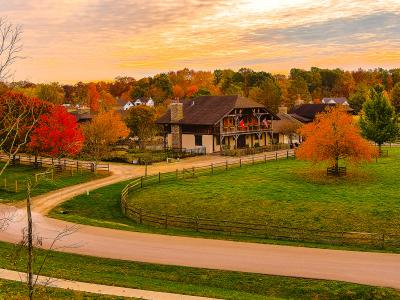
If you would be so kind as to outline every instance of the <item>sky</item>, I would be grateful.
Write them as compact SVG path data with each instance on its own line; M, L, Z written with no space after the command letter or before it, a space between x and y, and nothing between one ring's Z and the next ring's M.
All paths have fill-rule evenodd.
M244 67L276 73L287 73L293 67L307 69L311 67L354 69L382 67L387 68L400 67L400 0L371 1L367 0L340 1L272 0L101 0L0 0L0 17L6 17L8 21L23 26L23 54L25 58L14 65L14 80L27 80L35 82L49 82L56 81L64 83L82 81L110 80L118 76L131 76L139 78L186 67L197 70L210 70L226 68L238 69Z

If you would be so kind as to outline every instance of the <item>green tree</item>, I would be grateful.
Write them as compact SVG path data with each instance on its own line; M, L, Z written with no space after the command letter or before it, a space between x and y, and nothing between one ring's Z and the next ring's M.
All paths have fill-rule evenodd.
M301 98L301 99L306 101L307 102L311 100L311 96L308 89L307 82L301 77L297 77L297 78L290 81L288 89L288 94L290 103L288 104L291 108L298 97L299 94Z
M371 90L371 98L364 103L363 108L363 113L360 119L360 125L363 135L368 139L373 141L378 144L380 152L383 143L394 140L397 136L399 129L397 122L397 116L394 109L383 92L383 88L378 87Z
M394 86L391 93L391 102L392 104L395 108L396 112L399 112L400 110L400 82L399 82L394 85Z
M128 127L131 131L131 136L137 137L139 141L139 145L141 149L144 149L146 142L157 134L158 127L155 123L156 119L156 112L154 108L149 107L142 105L130 108L128 116L126 121Z
M41 84L37 85L36 90L36 95L39 99L50 102L56 104L63 104L65 95L64 93L64 89L58 83L54 82L55 83L47 84Z
M250 90L249 97L253 99L258 102L263 104L272 110L272 111L277 112L280 104L281 96L281 91L279 87L272 78L267 78L259 87L255 87Z
M351 95L348 101L351 108L358 114L362 109L365 102L370 99L370 90L366 84L360 84L357 88L355 92Z

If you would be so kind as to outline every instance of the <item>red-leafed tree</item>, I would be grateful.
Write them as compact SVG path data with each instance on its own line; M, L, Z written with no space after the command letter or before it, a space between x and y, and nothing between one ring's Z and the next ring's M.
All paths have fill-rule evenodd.
M36 128L32 131L31 140L28 146L35 154L40 154L49 155L53 157L60 157L66 155L77 155L81 150L83 145L84 139L83 133L79 127L75 117L67 112L65 108L60 106L54 106L48 113L41 116Z
M41 115L49 110L52 105L36 98L30 98L20 93L10 92L4 92L0 97L0 152L7 154L9 158L0 170L0 176L4 171L5 169L11 161L26 145L29 141L31 135L38 122Z
M96 84L94 83L89 83L88 88L88 100L91 112L97 113L99 111L100 107L99 101L100 95L100 94L97 90Z

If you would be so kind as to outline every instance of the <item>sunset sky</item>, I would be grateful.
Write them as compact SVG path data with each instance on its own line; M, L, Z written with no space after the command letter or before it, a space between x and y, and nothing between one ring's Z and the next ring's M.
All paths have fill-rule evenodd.
M23 25L24 60L15 65L15 80L68 82L111 79L119 75L128 75L136 78L186 67L198 70L213 70L217 68L233 68L248 67L258 70L287 73L291 67L307 68L314 66L346 69L384 67L400 67L400 0L370 1L340 1L208 0L122 0L0 0L0 16L7 17L8 21Z

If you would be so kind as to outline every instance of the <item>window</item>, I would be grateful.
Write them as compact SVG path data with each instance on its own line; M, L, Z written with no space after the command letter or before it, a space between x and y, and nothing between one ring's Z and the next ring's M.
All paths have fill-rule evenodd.
M202 140L202 136L200 135L195 135L195 146L201 146L203 145Z

